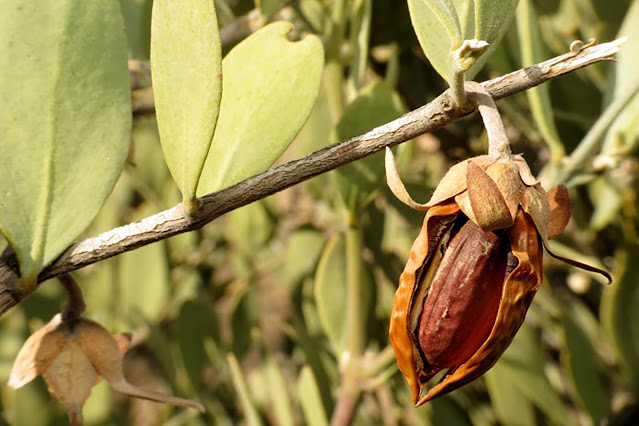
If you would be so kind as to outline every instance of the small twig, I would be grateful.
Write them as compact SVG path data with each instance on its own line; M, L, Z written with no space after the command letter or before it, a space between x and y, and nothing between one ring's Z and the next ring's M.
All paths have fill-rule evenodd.
M487 132L489 144L488 154L496 157L503 156L510 156L511 152L509 141L506 134L500 114L492 97L482 85L476 82L466 82L465 85L468 95L477 106Z
M475 111L476 107L469 105L459 108L452 102L449 93L445 92L430 103L386 124L365 133L249 178L232 186L201 198L202 206L197 213L189 217L181 206L177 206L144 219L106 232L73 245L38 276L38 282L75 270L102 260L181 233L198 229L221 215L346 164L443 127ZM482 84L495 100L516 94L554 78L600 61L611 60L624 40L618 40L590 47L577 52L572 52L486 82ZM0 316L19 302L12 289L18 278L18 267L15 255L9 248L0 258Z
M72 323L79 319L86 308L86 307L81 290L77 283L70 274L66 273L59 276L58 278L68 295L68 302L66 307L62 314L62 320L66 323Z

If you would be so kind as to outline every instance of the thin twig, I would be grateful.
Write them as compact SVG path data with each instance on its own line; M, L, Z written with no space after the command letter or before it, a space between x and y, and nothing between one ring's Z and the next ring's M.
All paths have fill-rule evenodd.
M223 214L268 196L318 175L416 137L443 127L475 111L476 107L468 104L462 108L456 107L449 94L445 92L430 103L373 130L249 178L230 187L202 197L202 205L196 214L189 216L180 205L144 219L106 232L73 245L38 276L38 282L75 270L102 260L181 233L198 229ZM622 39L569 53L495 79L484 82L484 86L495 100L510 96L543 83L551 79L600 61L611 60L613 55L619 51ZM0 316L20 301L11 291L18 278L18 267L15 255L9 248L0 258Z

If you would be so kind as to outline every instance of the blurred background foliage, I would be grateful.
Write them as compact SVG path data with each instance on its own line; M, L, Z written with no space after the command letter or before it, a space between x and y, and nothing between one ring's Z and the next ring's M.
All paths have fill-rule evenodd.
M436 425L636 424L639 414L639 252L637 244L639 97L604 122L605 133L588 134L607 108L636 88L639 44L639 0L521 0L515 19L476 80L481 81L563 53L575 39L609 41L621 35L629 36L616 63L595 65L498 103L515 152L523 152L535 173L543 176L545 185L567 178L573 200L573 218L566 232L555 244L556 250L613 270L615 283L605 288L594 277L547 257L544 282L520 332L499 363L480 380L415 410L408 387L398 373L387 340L388 321L397 280L423 217L397 202L384 185L383 159L375 155L231 213L196 232L174 237L79 270L75 275L83 289L88 307L87 315L113 332L133 331L135 340L125 359L125 373L132 383L199 400L208 411L204 414L120 396L101 383L93 391L85 409L86 425L307 424L321 426L329 422L341 390L349 384L360 397L353 424ZM306 125L279 162L291 160L389 121L439 95L448 86L426 61L414 33L404 0L216 0L224 52L269 21L288 20L295 24L293 39L317 33L326 45L326 67L321 94ZM133 142L127 166L111 196L85 235L92 236L176 205L181 198L163 160L154 114L148 64L152 0L120 0L129 42L134 107ZM415 199L425 200L450 164L486 152L486 140L479 117L472 117L399 147L400 171ZM14 358L25 339L63 307L65 300L57 283L48 283L0 320L0 381L6 381ZM2 421L15 425L65 425L66 415L39 380L17 391L2 387ZM588 156L584 166L562 175L564 157L588 137L602 138L604 147Z

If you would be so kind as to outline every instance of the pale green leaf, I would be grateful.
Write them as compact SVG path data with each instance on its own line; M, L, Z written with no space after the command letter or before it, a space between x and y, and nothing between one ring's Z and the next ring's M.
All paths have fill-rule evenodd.
M265 373L268 383L269 395L273 408L274 416L277 420L277 424L283 426L292 426L295 424L293 411L286 380L282 372L274 355L269 352L266 357Z
M373 82L361 89L356 98L346 108L335 130L337 140L344 140L367 131L401 116L406 110L398 96L383 80ZM360 208L369 200L372 193L384 183L384 169L383 152L368 157L340 168L336 172L338 190L348 206L355 209Z
M513 17L518 4L519 0L474 0L475 6L475 38L492 44L499 40L507 28L510 22Z
M485 41L489 43L489 47L481 52L480 56L476 58L475 63L465 75L468 80L473 79L485 64L488 58L497 46L510 24L517 8L518 0L471 0L474 4L475 10L474 19L474 26L475 32L474 36L466 35L465 39L473 38Z
M627 244L619 249L615 255L614 285L604 291L602 295L601 312L601 321L607 334L612 341L615 352L624 372L624 377L633 385L635 389L639 388L639 312L636 308L639 304L639 257L639 246L635 243Z
M121 172L129 147L131 113L126 41L118 3L113 1L58 0L54 1L17 0L0 5L0 38L3 42L0 51L0 133L4 139L0 146L0 226L18 256L22 275L26 281L32 281L41 270L58 256L84 230L106 199Z
M119 0L121 7L126 29L130 57L141 60L149 60L151 15L153 0Z
M450 54L451 47L458 48L462 41L462 32L456 10L451 0L408 0L408 4L413 27L423 51L434 68L445 80L450 82L451 74Z
M293 28L291 23L281 21L270 24L253 34L236 46L223 60L223 93L218 124L197 191L198 195L209 193L265 170L282 154L299 131L310 113L318 93L323 67L323 48L318 38L310 35L297 42L290 42L285 35Z
M318 313L321 324L335 354L339 355L347 348L348 344L346 340L347 335L346 322L348 274L348 264L351 260L346 258L352 253L347 253L345 238L340 234L330 239L326 245L318 264L316 271L314 293ZM360 271L361 275L356 278L361 280L361 292L359 302L361 306L362 321L367 321L372 312L375 289L367 273ZM361 262L361 259L355 259L351 262Z
M350 43L353 54L352 68L348 82L349 92L350 98L355 97L363 85L364 77L368 56L371 24L372 6L371 0L357 0L352 9L350 37Z
M156 113L164 155L172 175L180 188L185 201L194 200L197 186L212 140L219 114L222 86L221 44L214 5L212 0L156 0L153 5L151 56Z
M505 365L505 363L498 363L484 375L488 391L491 400L491 404L500 423L505 425L514 424L525 426L529 425L533 426L536 424L535 419L534 405L519 389L515 384L517 377L516 373Z
M637 72L639 65L639 57L636 53L639 49L639 13L639 0L634 0L624 19L617 37L628 37L616 57L618 62L614 68L615 78L614 98L610 101L611 105L614 100L622 98L628 92L636 89L639 79ZM602 151L607 154L613 154L625 145L636 145L639 128L636 123L639 118L639 96L635 95L628 105L623 110L609 130Z
M256 7L258 7L261 15L263 18L268 19L272 17L276 13L280 7L280 3L284 3L280 0L255 0Z
M335 235L326 245L317 267L314 290L319 318L325 333L335 353L340 355L345 348L346 288L347 281L346 270L346 252L344 238L340 235Z
M559 395L552 387L545 373L546 356L543 352L539 337L528 324L524 323L510 346L499 361L499 366L508 373L521 396L532 402L552 421L557 424L569 424L569 415Z
M549 85L541 85L526 91L533 118L539 131L551 150L552 159L555 163L559 162L564 155L563 144L556 129L549 89ZM543 61L547 56L544 50L544 43L540 33L539 19L531 0L521 0L521 4L516 14L517 25L522 62L522 66L526 67Z
M568 372L568 376L572 383L577 401L581 407L592 419L592 424L601 424L603 420L607 416L609 409L608 403L609 397L601 377L597 360L598 356L592 343L599 344L589 340L587 333L581 326L578 317L584 313L590 314L585 306L578 306L577 301L572 301L563 311L562 320L563 350L561 354L561 362L564 370Z
M328 426L328 421L323 406L318 386L312 370L309 366L303 366L298 377L297 387L298 395L301 397L299 401L301 405L305 420L305 424L312 426Z
M250 397L248 387L243 375L237 358L230 352L227 356L227 360L232 381L241 406L244 412L244 420L248 426L258 426L262 424L258 413L253 402Z

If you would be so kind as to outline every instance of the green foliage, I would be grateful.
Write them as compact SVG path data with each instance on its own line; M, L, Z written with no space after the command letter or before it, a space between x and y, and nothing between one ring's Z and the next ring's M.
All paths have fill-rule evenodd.
M190 203L194 200L197 186L212 140L218 117L222 92L222 71L220 39L214 3L209 0L198 0L183 2L168 0L156 0L153 5L151 59L155 105L162 146L168 166L181 191L185 202Z
M198 195L215 191L266 169L280 156L296 135L310 113L318 93L323 63L323 50L319 39L311 35L298 42L287 41L286 35L293 28L290 23L278 22L269 25L258 31L239 44L224 58L223 65L224 82L220 114L216 131L197 190ZM277 51L277 62L271 59Z
M466 79L481 71L480 81L567 52L573 39L629 37L616 63L592 66L522 95L498 101L514 151L523 153L544 184L562 174L563 164L605 110L632 92L636 75L639 1L522 0L515 13L516 1L447 0L265 1L201 1L209 14L190 14L186 6L154 22L154 85L159 125L151 109L134 112L130 158L114 188L129 146L129 80L124 69L126 47L117 2L63 1L55 9L45 2L6 2L0 5L0 38L4 40L0 62L0 128L5 140L0 145L0 226L20 258L22 270L35 274L64 250L93 219L84 235L93 236L173 206L181 201L169 168L184 193L204 195L269 168L274 161L288 161L383 124L423 104L447 88L439 75L450 79L450 46L475 37L490 40L492 51L477 58ZM414 408L388 345L388 323L397 281L424 216L397 203L384 186L383 159L374 155L223 216L202 229L123 254L74 273L83 288L89 315L113 332L133 331L134 342L125 359L126 377L143 387L199 400L208 410L203 414L125 399L99 384L84 408L85 424L186 424L301 424L328 425L348 376L354 373L359 393L353 424L460 425L624 424L639 405L639 299L637 98L607 120L611 125L581 166L570 173L573 219L557 243L561 254L570 246L581 257L614 269L615 283L603 289L593 277L547 258L544 281L525 322L509 349L485 377L425 406ZM469 118L411 143L398 153L401 174L414 198L424 201L449 167L464 158L485 153L485 134L477 118ZM24 339L63 308L64 299L56 283L48 283L0 320L0 380L6 381L13 361ZM2 421L18 425L64 425L65 417L39 380L17 391L2 388ZM121 0L130 58L148 59L151 23L150 0ZM340 67L336 79L323 78L323 42L335 37L337 48L330 59ZM133 80L133 97L149 92L150 75ZM216 87L221 52L225 52L221 101ZM166 46L164 81L156 43ZM48 182L44 176L46 163L56 173ZM41 201L46 185L52 190L49 203ZM180 138L187 126L200 136ZM213 12L214 4L219 21L219 47ZM344 95L337 105L329 92ZM156 11L171 3L156 0ZM206 155L201 181L196 178Z
M3 4L0 16L0 36L4 41L0 55L0 94L3 105L0 115L0 132L3 136L0 152L3 162L0 168L0 227L18 256L23 281L33 282L38 273L74 241L87 226L104 202L119 175L128 150L131 119L129 84L126 65L126 44L119 7L115 2L96 3L72 0L57 2L20 1Z

